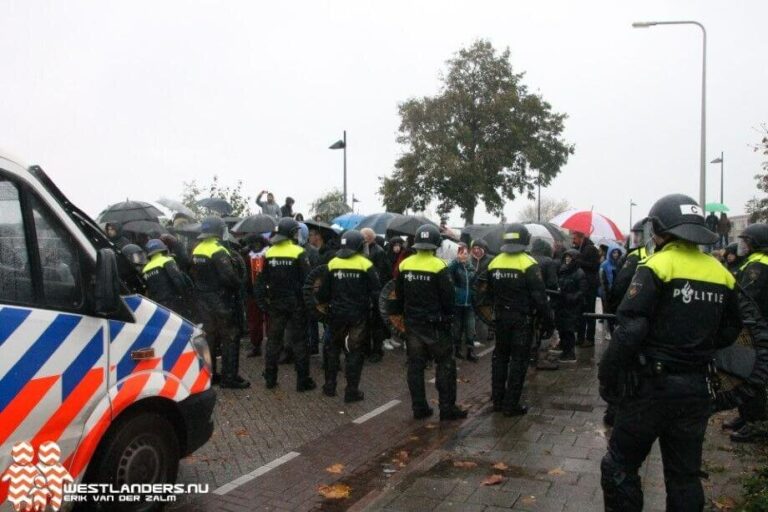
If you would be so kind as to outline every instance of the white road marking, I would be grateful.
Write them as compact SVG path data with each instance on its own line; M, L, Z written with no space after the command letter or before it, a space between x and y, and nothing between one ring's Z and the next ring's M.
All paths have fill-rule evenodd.
M241 476L234 480L221 486L213 491L214 494L220 495L224 495L238 487L276 468L300 455L298 452L290 452L262 466L251 472Z
M359 425L372 418L401 403L401 400L393 400L359 417L351 422Z
M492 346L488 348L477 354L478 357L482 357L490 353L494 350L495 346Z
M428 383L433 384L436 382L436 377L434 377L430 379L429 378Z

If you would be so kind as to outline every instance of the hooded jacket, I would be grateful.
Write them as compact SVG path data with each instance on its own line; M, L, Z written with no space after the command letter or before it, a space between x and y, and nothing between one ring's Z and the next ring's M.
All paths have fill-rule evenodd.
M464 263L455 258L448 266L448 270L454 285L454 298L456 306L465 307L472 307L472 282L474 278L474 270L470 264L469 259Z
M538 262L546 288L549 290L558 290L558 269L559 265L553 258L552 246L544 239L538 238L533 241L531 249L531 256Z
M580 267L577 250L571 248L563 254L558 272L558 279L560 295L554 299L556 323L558 330L569 331L576 331L579 325L589 287L585 273ZM565 256L569 256L573 259L569 264L565 263Z
M624 252L623 248L619 245L613 244L609 244L606 257L600 266L600 278L602 291L601 298L607 302L616 277L620 269L620 262L622 259ZM618 257L614 260L612 256L615 251L619 252Z

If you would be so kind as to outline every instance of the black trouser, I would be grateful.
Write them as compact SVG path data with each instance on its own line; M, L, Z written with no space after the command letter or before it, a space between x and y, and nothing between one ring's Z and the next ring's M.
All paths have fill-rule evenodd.
M338 372L340 368L340 354L346 347L345 366L345 375L347 383L347 393L353 392L358 389L364 361L363 348L368 336L368 326L366 320L352 321L333 320L331 324L331 332L332 338L326 354L325 377L325 389L335 391Z
M519 404L528 364L532 341L532 322L528 316L520 313L497 311L495 324L496 336L496 342L492 358L492 401L495 406L501 405L505 410L514 408Z
M650 451L655 440L659 439L663 464L667 498L666 509L672 511L701 511L705 503L701 480L702 445L711 410L711 400L707 392L706 378L703 374L667 375L660 379L644 378L639 397L626 400L616 407L616 415L607 453L602 460L602 485L606 511L634 512L643 510L643 495L638 470Z
M747 422L754 422L766 420L766 397L766 388L763 386L754 387L755 395L742 403L738 408L741 418Z
M304 309L299 309L292 311L269 310L270 320L265 359L265 377L268 381L277 379L279 357L285 342L292 350L294 357L294 364L299 384L309 376L309 355L307 339L307 318Z
M369 335L370 343L369 347L366 347L369 354L374 354L383 355L383 341L388 337L388 330L378 310L372 310L370 314L370 324Z
M568 355L573 353L575 348L576 338L576 334L573 330L558 329L558 332L560 340L560 348L562 349L562 353Z
M456 384L457 374L449 325L433 323L406 322L406 340L408 364L407 375L407 380L414 412L423 412L429 409L426 397L424 377L424 372L428 358L432 358L435 362L436 372L436 386L439 396L439 406L441 410L449 410L455 405L456 397Z
M577 332L577 338L580 343L586 340L591 341L595 341L596 323L596 319L580 316L579 329ZM587 294L584 299L585 301L582 313L595 313L596 305L596 301L598 294L598 289L597 284L594 285L590 282Z
M216 375L216 359L219 354L222 358L222 382L232 382L239 374L239 356L240 340L238 334L238 326L233 312L227 307L228 303L218 293L199 293L199 312L212 355L212 371Z

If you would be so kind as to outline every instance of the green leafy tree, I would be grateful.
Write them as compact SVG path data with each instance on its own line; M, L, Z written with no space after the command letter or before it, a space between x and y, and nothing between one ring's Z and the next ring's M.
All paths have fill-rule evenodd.
M534 188L540 175L542 185L547 186L560 170L575 149L561 139L566 114L554 113L551 107L540 95L529 92L522 82L523 74L514 72L509 60L510 49L498 53L488 41L478 40L468 48L462 49L447 61L447 73L441 77L442 87L436 96L407 100L399 106L401 121L397 141L406 147L404 154L396 161L392 176L382 178L379 192L388 211L401 212L406 208L423 211L433 199L438 199L438 214L445 214L458 206L467 225L472 223L477 205L482 201L487 211L501 217L505 202L522 195L532 199Z
M762 138L759 144L754 146L754 151L759 152L766 158L761 164L761 172L753 176L757 182L757 189L764 193L768 193L768 125L764 124L761 127ZM746 210L750 217L750 222L768 222L768 197L754 197L746 203Z
M197 205L198 200L208 197L218 198L226 200L232 207L232 216L246 216L252 213L250 206L253 199L244 192L244 184L242 180L237 180L234 185L222 185L217 175L214 175L211 181L207 186L201 185L195 180L188 181L183 183L182 202L191 209L199 216L206 215L205 210Z
M344 203L343 193L338 188L325 193L310 204L310 210L312 213L313 217L319 217L323 222L328 222L337 217L351 211L350 207Z

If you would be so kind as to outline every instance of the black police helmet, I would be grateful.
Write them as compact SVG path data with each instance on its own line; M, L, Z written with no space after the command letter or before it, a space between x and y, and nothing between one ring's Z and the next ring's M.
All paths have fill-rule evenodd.
M511 254L520 253L526 251L530 242L530 234L528 230L523 224L517 223L505 224L503 237L502 238L502 244L500 248L501 252Z
M644 231L644 225L646 221L646 219L641 219L634 224L631 229L631 232L636 232L643 233Z
M150 239L145 246L147 257L151 257L155 254L163 252L168 252L168 248L165 243L161 240L157 239Z
M337 256L341 258L348 258L362 250L365 242L363 235L357 230L353 229L345 232L342 236L340 242L341 249L337 252Z
M279 220L275 231L271 238L271 243L277 243L286 240L294 240L299 229L299 223L290 217L286 217Z
M430 224L421 225L416 231L415 238L415 242L412 247L417 250L435 250L441 245L441 236L437 227Z
M703 210L693 198L682 194L671 194L661 198L652 206L647 219L652 221L654 233L671 235L683 240L698 244L707 245L715 243L718 239L718 235L709 230L704 219Z
M196 238L201 239L215 237L222 238L226 229L226 225L220 217L211 216L204 218L201 222L201 234Z
M759 250L768 248L768 224L762 223L750 224L747 228L746 227L738 237L748 239L750 245L753 250Z
M147 256L144 250L139 246L135 244L126 244L120 251L125 258L133 265L142 265L146 264L147 260Z

